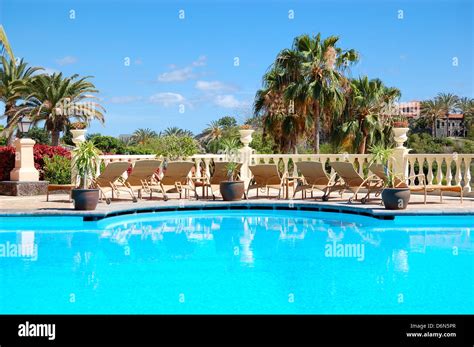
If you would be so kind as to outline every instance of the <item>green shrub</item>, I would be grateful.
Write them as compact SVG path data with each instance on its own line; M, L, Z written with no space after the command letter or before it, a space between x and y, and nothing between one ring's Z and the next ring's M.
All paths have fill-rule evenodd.
M255 131L252 136L252 141L249 146L254 149L255 149L256 153L261 154L272 154L274 153L273 149L275 145L273 140L272 138L268 136L264 138L262 132L260 131Z
M48 145L51 145L51 140L50 135L48 131L42 128L36 127L32 127L25 135L21 134L20 133L20 137L33 139L36 143Z
M123 142L116 138L112 136L106 136L98 134L95 134L88 139L93 142L96 148L97 148L104 153L117 154L125 154L125 146Z
M412 149L411 153L446 153L447 151L446 146L448 145L444 139L433 138L430 134L424 133L420 133L418 134L410 134L408 140L407 147Z
M44 157L44 165L43 169L44 173L44 179L49 182L53 184L71 184L71 159L63 156L55 155L52 157Z
M134 146L127 146L124 151L124 154L133 155L140 155L153 154L154 152L152 149L145 145L138 145Z
M159 155L163 156L172 160L177 159L181 157L186 157L191 156L199 152L200 147L197 141L192 137L188 136L184 136L168 135L169 136L164 136L151 140L147 146L152 151L149 153L155 153Z

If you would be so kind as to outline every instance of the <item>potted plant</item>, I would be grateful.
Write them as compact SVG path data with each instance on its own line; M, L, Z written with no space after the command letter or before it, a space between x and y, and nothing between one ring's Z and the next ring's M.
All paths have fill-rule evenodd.
M409 124L408 119L404 116L399 115L392 118L392 127L395 128L408 128Z
M395 210L406 209L410 199L410 190L404 182L404 178L396 175L391 171L389 162L392 157L393 152L393 148L387 148L383 146L372 146L370 150L372 154L372 158L371 163L379 163L383 165L384 173L385 186L382 192L382 200L386 209Z
M227 174L229 180L220 182L220 192L222 196L224 201L240 201L244 195L245 191L244 181L236 180L238 176L238 171L240 167L240 164L234 161L230 161L226 166Z
M407 134L409 130L409 123L407 118L403 116L395 116L392 120L392 131L394 140L396 143L397 148L403 148L403 144L408 140Z
M77 145L77 146L73 151L73 163L76 175L76 181L80 181L79 187L72 190L71 196L74 201L74 206L76 210L93 210L96 208L99 198L99 189L90 189L90 184L93 176L97 168L100 152L91 141L86 141Z
M79 122L74 122L70 124L69 128L72 136L72 140L76 145L85 141L85 136L87 125L87 123L78 121Z

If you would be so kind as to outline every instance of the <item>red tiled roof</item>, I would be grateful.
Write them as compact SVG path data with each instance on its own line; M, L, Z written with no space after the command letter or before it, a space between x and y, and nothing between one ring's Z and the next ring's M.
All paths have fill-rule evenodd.
M449 114L449 119L462 119L464 118L463 114Z

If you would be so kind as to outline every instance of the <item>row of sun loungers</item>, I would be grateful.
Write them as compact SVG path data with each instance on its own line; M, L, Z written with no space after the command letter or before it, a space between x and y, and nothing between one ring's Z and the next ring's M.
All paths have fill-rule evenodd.
M158 160L141 160L136 162L130 174L125 179L124 177L130 166L130 162L113 162L107 165L104 170L98 177L93 180L93 186L100 190L107 203L110 203L114 197L120 197L121 193L124 192L132 197L133 202L137 202L136 191L139 198L142 198L144 193L148 194L152 197L153 192L157 192L162 194L164 199L168 200L167 192L174 192L178 193L181 199L183 191L187 195L191 191L195 192L194 187L189 184L188 176L194 166L194 162L172 162L168 163L165 173L160 179L159 172L162 162ZM110 191L111 198L105 198Z
M196 188L200 186L209 189L214 200L218 194L220 182L227 180L227 162L215 162L212 176L191 179L191 174L195 163L190 161L168 162L165 170L161 170L163 161L157 160L142 160L136 162L131 172L127 175L131 164L127 162L113 162L107 165L103 171L93 182L93 186L99 189L107 203L124 193L130 196L134 202L147 193L151 199L154 193L161 194L165 200L169 199L167 193L178 193L181 199L184 192L186 199L192 193L198 198ZM277 191L279 199L284 189L293 186L293 198L300 192L304 200L309 192L313 198L313 191L322 191L322 201L327 201L333 192L338 192L341 196L345 191L353 192L348 202L356 201L363 190L364 194L360 200L363 204L370 200L371 195L377 197L384 188L387 177L383 166L375 163L369 166L370 174L364 178L359 174L351 163L342 161L329 163L335 173L329 176L322 162L303 161L296 162L297 170L302 176L290 177L286 174L280 175L277 164L265 164L253 165L249 167L253 176L248 186L247 194L255 188L257 198L261 192L269 198L271 190ZM395 186L407 188L411 191L424 193L424 203L428 192L439 190L441 202L443 192L447 191L460 193L462 203L462 186L451 186L427 184L424 174L409 177L405 180L396 179ZM412 182L418 178L418 185L409 185L405 182Z

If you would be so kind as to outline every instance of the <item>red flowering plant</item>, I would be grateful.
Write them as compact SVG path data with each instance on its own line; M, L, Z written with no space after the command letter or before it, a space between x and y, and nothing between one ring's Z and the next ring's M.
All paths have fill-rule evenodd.
M392 118L392 127L395 128L406 128L409 126L409 122L407 118L407 117L399 115L398 115Z
M44 157L48 157L51 158L55 155L66 157L69 159L72 157L70 151L60 146L52 146L40 144L35 144L34 149L34 155L35 167L40 173L40 179L43 179L44 171L43 172L44 162Z
M52 146L41 144L35 144L33 151L34 153L34 162L35 168L39 171L40 175L40 179L44 179L44 173L43 168L45 164L44 161L44 157L47 157L51 158L55 155L63 156L69 159L71 158L71 154L69 150L59 146ZM4 181L10 179L10 174L11 170L15 167L15 148L12 146L5 146L0 148L0 180Z
M12 146L2 146L4 147L0 147L0 181L10 180L10 173L13 168L14 168L15 164L15 148Z

